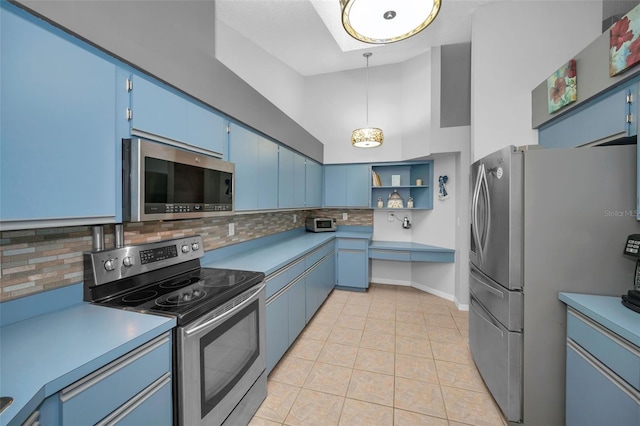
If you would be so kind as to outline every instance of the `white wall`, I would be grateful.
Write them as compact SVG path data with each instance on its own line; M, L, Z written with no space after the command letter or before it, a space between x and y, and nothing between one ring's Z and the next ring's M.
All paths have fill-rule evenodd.
M519 1L495 3L478 8L472 19L472 106L471 110L472 142L472 159L478 159L507 145L522 145L537 144L537 131L531 128L531 91L562 65L597 37L601 33L602 1ZM578 66L578 91L580 83L580 71Z
M305 90L305 78L270 54L221 21L216 19L215 34L215 57L251 86L259 89L260 93L295 121L301 123L304 118L304 109L303 102Z
M365 150L352 147L350 140L352 130L366 126L366 69L353 70L307 77L307 83L304 103L305 119L302 125L323 142L325 150L324 163L357 163L379 161L395 161L401 159L401 146L403 134L402 121L402 64L373 66L375 55L370 59L369 74L369 126L382 128L385 140L381 147Z

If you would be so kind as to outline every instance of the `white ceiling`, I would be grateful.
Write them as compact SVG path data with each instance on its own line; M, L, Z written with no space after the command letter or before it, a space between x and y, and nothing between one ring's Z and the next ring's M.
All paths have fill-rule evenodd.
M471 15L477 7L501 0L442 0L441 9L435 21L420 33L406 40L385 45L374 45L361 42L351 38L342 27L339 0L216 0L216 17L224 23L303 76L309 76L365 67L366 61L361 54L371 50L370 66L375 66L403 62L427 51L429 47L467 42L471 40Z

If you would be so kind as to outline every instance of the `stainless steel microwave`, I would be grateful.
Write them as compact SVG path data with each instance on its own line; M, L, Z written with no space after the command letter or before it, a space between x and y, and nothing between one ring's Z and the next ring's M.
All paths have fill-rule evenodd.
M308 217L306 220L306 230L313 232L332 232L336 231L337 226L336 225L336 220L331 218Z
M184 219L190 219L226 215L234 212L234 164L214 157L143 139L124 139L122 144L123 172L123 221L137 222L142 221Z

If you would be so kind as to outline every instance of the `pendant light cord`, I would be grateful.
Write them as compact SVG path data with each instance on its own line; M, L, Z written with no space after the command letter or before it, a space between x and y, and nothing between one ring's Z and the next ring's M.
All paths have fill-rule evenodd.
M369 126L368 122L369 108L369 57L373 54L369 52L367 52L362 55L366 58L366 123L367 129Z

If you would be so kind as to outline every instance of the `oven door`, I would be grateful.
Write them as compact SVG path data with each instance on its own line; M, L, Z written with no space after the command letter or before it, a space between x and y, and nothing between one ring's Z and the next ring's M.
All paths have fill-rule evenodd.
M221 425L264 372L266 367L265 320L265 285L261 283L199 319L183 327L178 327L177 340L177 410L179 424L192 426L201 425Z

